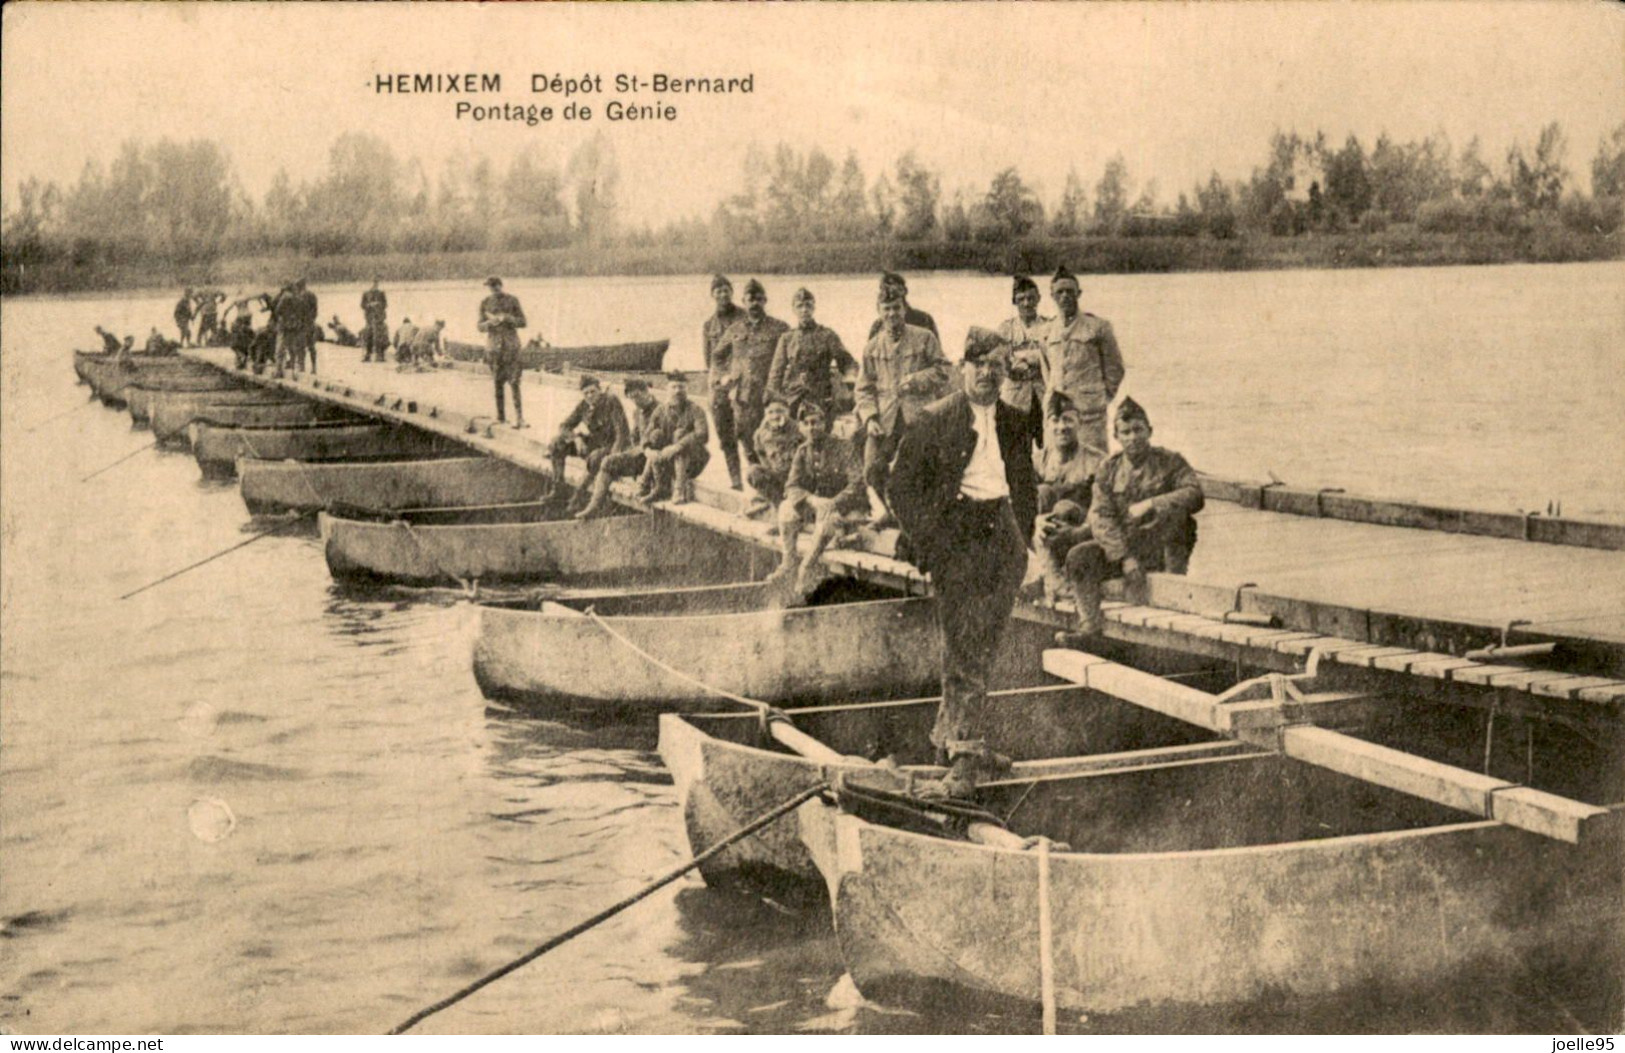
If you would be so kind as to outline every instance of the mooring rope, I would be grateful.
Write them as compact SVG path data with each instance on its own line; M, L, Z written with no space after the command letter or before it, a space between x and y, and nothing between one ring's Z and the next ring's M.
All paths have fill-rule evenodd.
M666 872L631 895L549 939L518 958L491 972L449 996L414 1014L387 1032L391 1035L402 1034L423 1020L463 1000L489 984L513 972L546 953L603 922L704 863L736 842L771 824L812 798L830 789L828 782L821 782L797 793L762 815L736 830L687 862Z
M640 647L615 629L590 607L584 614L614 639L656 667L679 679L710 693L756 710L760 712L767 712L775 707L762 700L753 699L716 687L696 677L679 670Z
M247 539L196 562L166 575L119 597L120 601L127 599L249 545L268 536L276 534L302 522L314 513L304 511L294 518L258 533Z

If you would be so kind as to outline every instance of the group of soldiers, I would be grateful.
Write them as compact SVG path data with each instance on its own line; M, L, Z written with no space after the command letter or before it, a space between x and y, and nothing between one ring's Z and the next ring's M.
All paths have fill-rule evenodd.
M173 315L179 334L179 345L183 347L204 346L217 343L224 339L225 331L221 324L220 305L228 299L225 293L214 289L195 289L187 286L175 305ZM195 343L192 326L196 322Z
M910 303L902 275L882 275L875 318L859 358L815 318L816 298L807 288L793 294L794 326L767 314L767 289L755 278L745 284L743 309L734 303L732 281L718 274L709 287L715 310L702 329L711 415L732 488L753 490L752 517L773 511L783 557L775 575L804 595L815 586L819 556L836 539L857 530L900 526L897 554L932 574L943 644L943 702L931 740L951 769L945 792L959 793L1004 770L1008 763L987 742L986 678L1034 551L1048 597L1074 600L1079 625L1056 635L1061 646L1084 647L1102 631L1102 585L1120 577L1129 600L1145 600L1148 571L1184 572L1197 536L1194 515L1204 504L1198 477L1181 455L1152 445L1150 415L1132 398L1122 398L1109 422L1120 449L1110 453L1107 418L1126 373L1111 323L1080 309L1080 282L1063 266L1049 282L1055 316L1042 316L1040 287L1027 276L1013 279L1013 315L992 328L971 327L956 371L943 353L935 320ZM582 378L582 398L551 443L556 479L571 453L585 460L589 478L569 508L584 519L603 509L613 479L640 475L644 499L692 500L692 479L709 463L707 415L688 399L685 375L674 373L663 406L641 379L624 384L634 415L593 376ZM503 350L524 315L496 283L480 311L488 333L502 419ZM849 412L856 419L839 437L830 426ZM798 538L811 527L810 551L798 553Z

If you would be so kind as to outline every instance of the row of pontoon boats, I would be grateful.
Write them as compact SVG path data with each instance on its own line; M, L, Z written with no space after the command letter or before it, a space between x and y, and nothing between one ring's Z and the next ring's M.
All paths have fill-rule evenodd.
M956 993L1105 1013L1166 1004L1211 1005L1354 990L1405 991L1489 968L1512 977L1575 961L1612 987L1605 1010L1618 1020L1625 940L1625 862L1619 834L1625 736L1496 715L1440 703L1424 685L1344 679L1329 661L1301 675L1232 686L1260 669L1116 641L1091 658L1047 650L1052 623L1014 621L996 666L998 741L1016 764L972 802L941 802L927 791L940 770L926 745L941 667L933 599L833 576L800 605L763 580L777 562L768 549L622 497L614 514L584 522L563 517L554 480L439 434L378 420L184 360L116 362L78 354L74 366L104 402L144 403L157 438L189 444L207 476L236 476L250 514L314 516L337 585L507 587L481 603L472 672L487 698L552 714L659 721L659 753L672 774L691 846L696 854L802 790L824 791L701 868L708 884L829 906L840 952L860 991L879 1000ZM1120 662L1173 679L1113 676Z

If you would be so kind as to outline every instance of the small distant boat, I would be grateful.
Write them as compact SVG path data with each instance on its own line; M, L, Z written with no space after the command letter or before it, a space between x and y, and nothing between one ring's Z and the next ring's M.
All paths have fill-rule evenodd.
M546 478L493 456L452 457L372 462L317 462L240 459L237 466L242 495L250 513L257 515L343 509L386 511L405 508L500 504L540 500L548 491Z
M528 346L521 351L521 362L526 369L560 373L568 369L628 372L659 372L670 340L659 340L608 345L593 345L570 347ZM445 341L446 356L458 361L484 363L488 352L484 345L457 341Z
M657 712L718 705L718 690L773 703L811 704L831 699L916 697L935 689L942 671L933 599L871 599L792 608L773 608L774 588L764 584L737 584L606 597L545 600L533 611L483 604L474 659L475 678L487 696L542 705ZM668 560L681 549L671 547L654 554ZM764 574L774 562L768 555Z
M740 543L663 516L627 515L582 522L566 518L557 504L529 503L469 508L412 509L370 520L324 513L319 521L328 567L336 580L453 585L463 582L565 582L576 585L613 580L625 586L640 580L677 581L689 565L731 574L748 560Z
M441 455L466 449L446 439L420 430L383 423L341 420L287 425L269 424L230 425L208 421L193 421L189 434L192 448L203 474L212 478L234 477L238 458L246 457L270 460L356 460L373 458Z

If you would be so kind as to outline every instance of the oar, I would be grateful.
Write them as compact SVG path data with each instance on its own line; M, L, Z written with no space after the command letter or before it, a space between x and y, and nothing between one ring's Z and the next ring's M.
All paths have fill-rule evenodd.
M81 483L86 482L145 451L155 447L159 444L159 440L155 440L125 455L82 478Z
M707 861L736 842L760 830L829 788L827 783L820 783L797 793L758 818L741 827L687 862L666 872L626 898L556 935L516 959L489 973L451 995L412 1015L389 1031L390 1035L402 1034L426 1018L447 1008L624 910Z
M276 534L302 522L310 516L313 512L305 512L290 520L258 533L245 540L168 574L119 597L120 601L127 599L249 545L268 536Z
M100 402L93 394L90 398L68 410L55 415L28 428L26 433L31 434L43 427L73 414L89 406L96 405Z

